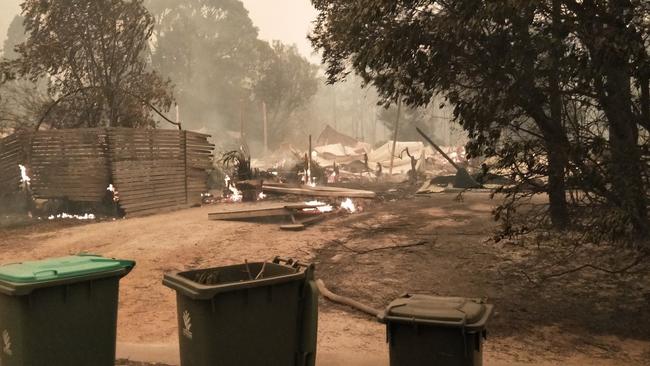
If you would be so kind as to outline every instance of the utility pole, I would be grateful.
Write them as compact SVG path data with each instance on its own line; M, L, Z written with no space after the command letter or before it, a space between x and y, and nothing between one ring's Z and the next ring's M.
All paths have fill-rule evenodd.
M333 111L334 129L337 130L338 130L337 121L337 109L336 90L336 86L334 85L332 85L333 101Z
M372 130L372 143L373 147L376 145L377 141L377 116L378 110L376 102L373 108Z
M263 122L264 146L264 150L265 154L268 153L268 127L267 122L268 124L267 117L267 107L265 102L263 100L262 104Z

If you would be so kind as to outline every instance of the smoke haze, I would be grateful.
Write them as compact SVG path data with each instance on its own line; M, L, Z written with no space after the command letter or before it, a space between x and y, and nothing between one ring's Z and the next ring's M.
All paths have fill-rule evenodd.
M306 57L313 63L320 63L319 57L313 54L311 45L306 36L310 29L311 23L316 18L316 11L309 0L242 0L254 24L259 30L260 38L267 41L280 40L286 44L296 44L301 54ZM15 15L19 14L21 0L0 0L0 48L6 37L8 27Z

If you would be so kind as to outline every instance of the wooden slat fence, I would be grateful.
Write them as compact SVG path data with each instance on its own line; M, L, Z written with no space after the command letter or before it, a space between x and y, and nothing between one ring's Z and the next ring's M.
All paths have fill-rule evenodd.
M171 208L187 205L184 143L183 139L184 135L183 131L161 130L110 129L109 134L109 149L111 157L113 178L114 183L120 194L120 205L128 213L134 213L143 214L165 208Z
M211 167L213 146L208 140L209 136L188 131L110 128L102 129L53 130L13 136L0 140L0 195L17 191L20 183L20 171L17 165L23 160L28 167L34 196L38 198L65 198L75 201L100 202L105 198L108 185L112 183L119 192L121 206L129 216L146 214L176 208L192 206L201 203L201 194L207 190L207 169Z
M80 129L76 130L57 130L43 131L33 134L31 145L30 174L32 191L35 197L44 199L55 198L66 198L73 201L90 202L101 202L106 195L106 190L111 181L106 148L106 131L102 129Z
M201 134L189 131L186 131L186 156L187 196L188 204L193 205L200 204L202 200L201 194L207 191L208 170L212 165L212 158L214 146L208 141L209 135Z

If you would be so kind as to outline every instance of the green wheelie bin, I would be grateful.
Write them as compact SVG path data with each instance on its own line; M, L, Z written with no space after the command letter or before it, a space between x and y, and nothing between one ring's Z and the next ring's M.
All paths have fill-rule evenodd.
M163 284L176 290L181 362L181 366L314 366L316 353L318 291L313 278L314 265L305 265L289 259L276 258L271 262L251 263L165 274Z
M134 261L118 260L91 255L80 255L36 261L31 261L0 266L0 366L115 366L116 331L119 279L128 274L135 265Z
M493 311L493 305L487 304L481 300L456 297L441 297L426 295L412 295L406 294L390 303L379 319L387 325L387 341L389 345L390 366L482 366L482 343L486 335L485 326Z

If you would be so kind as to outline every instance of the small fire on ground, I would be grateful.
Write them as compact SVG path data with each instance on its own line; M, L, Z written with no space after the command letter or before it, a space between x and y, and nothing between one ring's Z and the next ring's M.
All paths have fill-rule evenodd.
M350 213L354 213L358 211L358 209L354 202L349 198L348 198L344 200L340 205L341 208L346 210Z
M334 205L323 202L317 200L305 202L305 204L310 206L314 206L314 209L310 208L303 210L308 212L311 211L318 211L322 213L332 212L335 210ZM339 209L345 211L349 213L355 213L359 211L359 207L355 204L353 200L349 198L344 199L339 205Z
M70 214L64 213L60 213L62 214L52 215L48 216L48 220L62 219L66 219L87 220L95 220L96 216L93 214L89 214L87 213L83 215Z
M226 174L225 179L226 190L225 195L225 200L232 203L241 202L244 200L244 192L240 190L232 183L232 179ZM263 192L259 192L256 197L258 201L266 199L267 195ZM213 196L208 193L204 196Z
M304 203L309 206L314 206L314 208L309 208L302 210L307 212L314 211L318 211L322 213L332 212L335 209L332 205L322 202L315 200L313 201L309 201Z
M227 174L225 177L225 182L227 189L231 192L229 193L231 194L226 197L229 201L234 202L241 202L243 199L243 195L241 191L236 188L234 184L231 183L231 179Z

